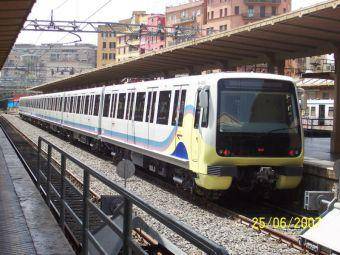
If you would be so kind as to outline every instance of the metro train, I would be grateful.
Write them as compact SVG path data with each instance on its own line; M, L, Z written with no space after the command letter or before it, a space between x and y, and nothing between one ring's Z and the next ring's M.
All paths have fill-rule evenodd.
M300 116L297 89L291 78L272 74L248 73L218 73L212 74L140 82L26 97L21 98L19 109L22 118L61 133L69 138L81 141L95 150L108 150L117 160L130 159L134 164L170 180L186 189L197 190L201 192L217 193L235 186L238 190L251 190L257 186L272 190L277 189L294 189L301 181L304 152L303 147L303 134Z

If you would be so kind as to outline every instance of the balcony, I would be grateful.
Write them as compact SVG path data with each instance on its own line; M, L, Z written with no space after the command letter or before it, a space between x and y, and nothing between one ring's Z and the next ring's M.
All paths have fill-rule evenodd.
M196 21L196 17L194 16L190 16L192 17L181 17L180 19L176 19L174 23L176 25L184 24L187 23L191 23Z
M281 4L281 0L244 0L244 3L247 4L258 4L273 5L277 5Z
M273 17L271 16L276 16L271 14L266 13L261 15L260 13L249 13L245 12L247 13L242 13L242 15L243 19L250 20L258 20Z

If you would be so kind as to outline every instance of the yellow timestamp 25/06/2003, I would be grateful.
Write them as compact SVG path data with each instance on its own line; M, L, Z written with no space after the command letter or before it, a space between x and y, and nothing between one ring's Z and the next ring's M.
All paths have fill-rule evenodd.
M318 225L321 219L321 217L268 217L256 217L252 218L253 222L253 226L252 224L253 229L258 230L265 229L263 228L270 227L276 229L303 229L310 228L314 227Z

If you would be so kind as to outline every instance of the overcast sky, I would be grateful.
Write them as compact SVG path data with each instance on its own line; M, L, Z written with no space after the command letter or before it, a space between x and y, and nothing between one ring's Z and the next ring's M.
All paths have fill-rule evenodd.
M28 19L49 19L52 8L54 11L54 16L55 20L85 20L99 8L108 2L107 6L89 19L92 21L108 21L115 22L121 19L130 17L133 10L144 10L148 13L164 13L166 6L187 2L184 0L124 0L122 1L114 0L50 0L37 0ZM77 38L71 35L66 35L65 33L31 32L21 32L16 43L31 43L35 44L59 42L66 43L75 41ZM323 0L293 0L293 10L325 1ZM81 34L82 42L96 44L97 40L97 35L93 34Z

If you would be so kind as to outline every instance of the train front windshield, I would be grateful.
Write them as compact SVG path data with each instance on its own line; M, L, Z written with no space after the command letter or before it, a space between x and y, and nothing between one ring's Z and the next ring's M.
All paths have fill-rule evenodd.
M281 157L286 156L293 157L298 156L301 152L301 144L300 123L295 88L292 82L276 80L254 79L223 79L218 82L218 103L217 126L216 148L219 155L228 157L237 156Z

